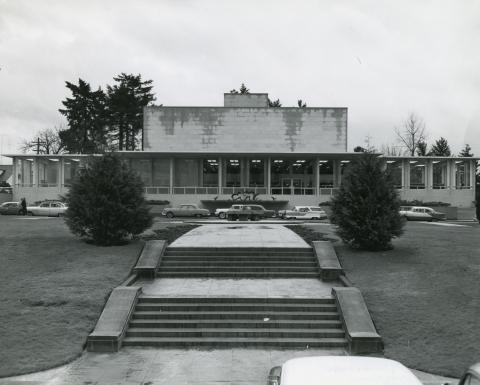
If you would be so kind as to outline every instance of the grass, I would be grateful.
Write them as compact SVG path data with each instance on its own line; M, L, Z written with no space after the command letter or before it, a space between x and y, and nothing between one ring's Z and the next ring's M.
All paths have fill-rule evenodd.
M167 223L162 223L163 228L153 229L145 235L140 235L141 239L146 240L154 240L152 239L166 240L170 244L175 240L181 236L199 226L198 225L182 224L181 225L175 224L170 225Z
M128 275L138 256L141 246L141 241L135 241L125 246L99 247L85 243L69 233L62 219L58 218L23 218L8 216L0 216L0 275L1 289L0 316L0 377L22 374L54 367L70 361L81 354L88 335L93 329L111 290L122 282Z
M364 252L352 250L340 242L335 243L335 248L348 278L362 291L375 324L385 343L385 356L399 361L412 368L443 375L459 377L468 366L480 360L480 228L477 224L466 227L450 227L408 222L402 237L393 241L394 250L382 252Z

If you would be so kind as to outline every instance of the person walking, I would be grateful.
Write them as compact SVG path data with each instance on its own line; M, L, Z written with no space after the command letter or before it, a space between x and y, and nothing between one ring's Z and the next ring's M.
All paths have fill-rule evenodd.
M24 198L21 199L22 215L27 215L27 206L26 199Z

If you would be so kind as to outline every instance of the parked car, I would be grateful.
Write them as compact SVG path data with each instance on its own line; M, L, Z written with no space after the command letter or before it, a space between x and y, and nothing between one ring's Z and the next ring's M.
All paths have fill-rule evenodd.
M413 220L428 221L430 222L434 220L446 220L446 217L445 213L440 213L431 208L427 207L412 206L414 207L406 206L402 206L400 209L400 215L404 217L408 220Z
M22 208L19 202L5 202L0 205L0 214L5 215L18 215L22 214Z
M464 374L461 378L458 384L459 385L480 385L480 363L479 363L472 365Z
M306 219L326 219L327 215L325 211L320 207L314 206L296 206L291 210L286 210L281 213L282 218L287 219L299 219L297 218Z
M258 220L262 218L271 217L275 217L275 211L266 209L260 205L256 205L244 204L242 205L234 205L226 211L226 216L228 220Z
M397 361L381 358L350 356L323 356L321 357L308 357L292 359L285 362L282 366L278 366L271 369L267 383L269 385L383 385L387 384L392 385L420 385L422 384L416 376L407 368Z
M210 216L210 212L206 209L201 209L195 204L183 204L178 207L166 208L162 211L162 215L163 215L169 218L178 217L206 217Z
M27 206L27 214L33 216L56 216L58 217L63 216L68 208L65 203L57 201L45 201L36 206Z
M215 211L214 215L220 218L221 219L225 219L227 211L232 208L236 209L240 209L242 205L233 205L229 208L217 208Z

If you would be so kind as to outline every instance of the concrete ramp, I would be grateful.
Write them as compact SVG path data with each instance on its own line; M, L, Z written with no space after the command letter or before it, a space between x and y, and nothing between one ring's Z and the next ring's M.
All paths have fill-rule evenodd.
M228 247L231 248L302 248L310 249L311 247L300 237L292 231L281 225L263 224L237 224L233 223L230 225L204 225L194 229L181 237L168 246L171 248L181 247L196 248L203 247L216 248Z

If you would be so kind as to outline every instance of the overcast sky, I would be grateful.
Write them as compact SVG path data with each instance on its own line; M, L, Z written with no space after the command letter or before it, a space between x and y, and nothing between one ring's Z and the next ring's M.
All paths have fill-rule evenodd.
M222 106L223 94L245 82L252 92L268 92L271 98L279 98L285 107L296 105L297 99L303 99L310 106L348 107L348 147L363 145L367 134L376 147L395 142L393 127L401 125L411 111L425 119L429 144L443 135L456 153L468 142L475 154L480 156L480 1L476 0L320 1L239 1L213 0L137 1L0 0L0 153L17 153L21 140L33 138L37 131L66 123L58 111L64 98L69 96L64 81L77 82L80 77L96 87L112 83L112 77L122 72L140 74L145 79L153 79L157 103L176 106Z

